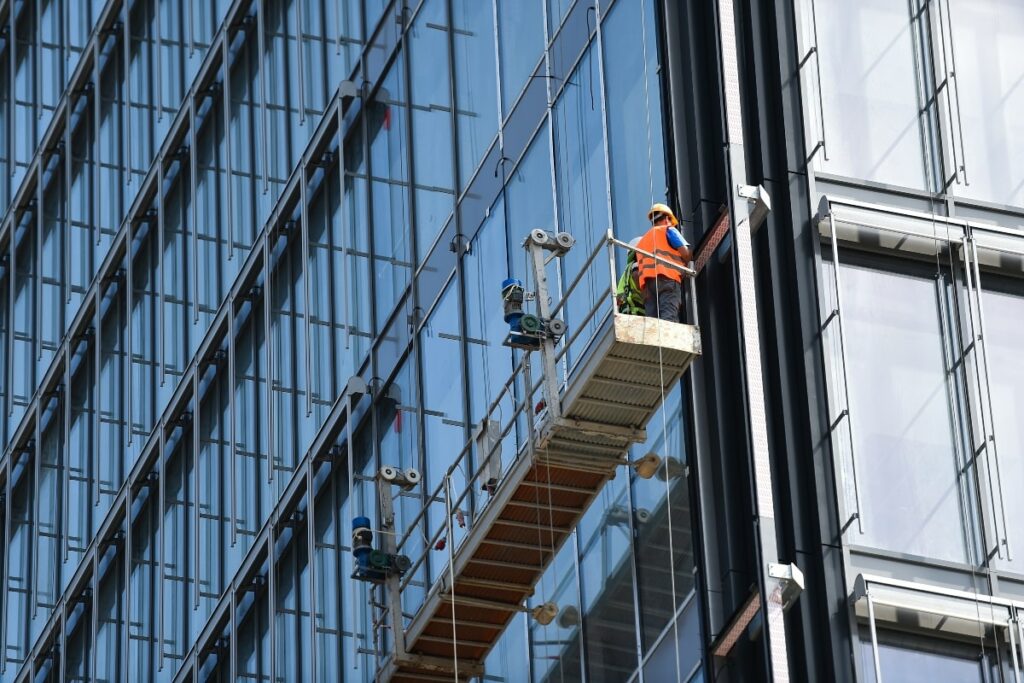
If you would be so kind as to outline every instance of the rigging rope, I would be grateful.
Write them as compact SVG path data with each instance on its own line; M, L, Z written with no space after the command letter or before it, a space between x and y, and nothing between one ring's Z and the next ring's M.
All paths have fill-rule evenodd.
M664 369L662 339L662 325L659 318L657 340L659 375L659 386L661 402L660 412L662 419L662 445L665 452L662 465L665 475L666 516L668 523L669 569L672 603L671 607L676 676L676 681L681 681L681 670L678 625L678 603L675 578L675 558L672 520L671 487L669 466L666 396L664 385ZM656 279L654 289L656 306L660 313L660 294Z
M666 451L664 460L666 507L668 526L670 583L672 600L672 626L673 630L676 680L681 681L681 668L678 627L678 603L675 576L675 557L672 520L671 487L668 458L667 411L665 400L663 351L661 343L661 325L659 321L658 328L658 344L659 388L661 396L662 442ZM640 14L643 46L645 106L647 141L649 194L651 202L655 200L653 189L653 153L651 135L651 104L649 86L647 43L647 0L641 0L641 10ZM656 305L660 310L660 294L655 280L655 295ZM616 283L612 283L613 291Z
M453 512L451 504L451 482L450 475L445 475L445 483L446 523L448 528L447 532L449 539L448 547L451 608L451 616L453 659L454 667L453 680L458 683L458 640L456 632L456 606L455 601L456 597L454 567L454 550L455 540L453 536L452 519ZM395 628L402 628L402 615L398 614Z

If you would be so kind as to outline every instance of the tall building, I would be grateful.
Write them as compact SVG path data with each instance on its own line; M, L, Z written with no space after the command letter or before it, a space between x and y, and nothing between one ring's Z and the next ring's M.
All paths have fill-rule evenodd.
M1 681L830 681L1017 681L1024 672L1024 501L1014 494L1024 480L1024 118L1024 4L1006 0L453 0L0 0L0 303ZM674 206L698 257L686 291L686 322L699 325L698 360L672 367L672 343L641 338L613 375L595 376L615 338L613 283L654 201ZM525 284L528 309L565 322L565 332L540 319L543 352L512 348L502 291L510 277ZM532 230L571 234L576 244L527 249ZM586 437L575 462L555 445L558 427ZM577 391L582 377L602 387L600 395ZM567 405L590 407L557 422Z

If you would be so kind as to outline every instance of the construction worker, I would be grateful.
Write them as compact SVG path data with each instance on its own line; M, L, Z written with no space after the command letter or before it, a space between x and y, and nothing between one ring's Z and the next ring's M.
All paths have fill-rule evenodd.
M637 253L639 287L643 293L645 315L675 322L680 320L679 311L682 301L682 272L668 264L684 266L691 260L692 256L689 245L678 229L679 222L670 208L662 203L655 203L647 213L652 226L640 239L637 248L664 260L658 261L641 253Z
M641 316L645 315L644 297L638 280L639 270L635 249L640 241L639 237L633 239L630 243L631 248L628 254L625 268L618 282L616 293L616 299L618 311L625 314Z

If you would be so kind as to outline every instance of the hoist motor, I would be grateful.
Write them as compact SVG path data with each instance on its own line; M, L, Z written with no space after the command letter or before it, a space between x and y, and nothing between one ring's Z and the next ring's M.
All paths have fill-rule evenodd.
M510 331L508 343L513 346L521 348L539 348L539 339L532 337L533 331L523 328L524 317L528 328L532 326L536 316L523 313L523 304L527 297L521 280L514 278L508 278L502 282L501 294L503 303L504 321L509 324Z
M373 534L368 517L361 516L353 519L352 526L352 549L356 562L352 578L375 583L382 583L390 575L402 576L407 572L411 565L410 559L406 555L392 554L372 547Z
M565 322L556 318L546 320L536 315L523 312L523 304L529 297L525 291L521 281L515 278L509 278L503 281L501 293L503 302L504 319L511 329L506 344L517 348L538 349L542 338L549 337L556 341L564 335L567 328Z

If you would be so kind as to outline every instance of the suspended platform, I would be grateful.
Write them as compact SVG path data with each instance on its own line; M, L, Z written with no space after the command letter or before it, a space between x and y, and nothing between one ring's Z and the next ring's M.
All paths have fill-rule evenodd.
M467 680L482 673L483 661L517 613L527 611L524 604L543 574L605 483L626 463L629 446L646 440L645 427L661 407L663 399L701 352L698 327L612 312L605 317L560 391L560 405L553 411L549 405L535 419L532 442L525 445L502 476L477 518L469 525L452 558L404 630L404 647L392 652L379 673L379 680L393 682ZM543 605L534 612L539 620L545 618Z

